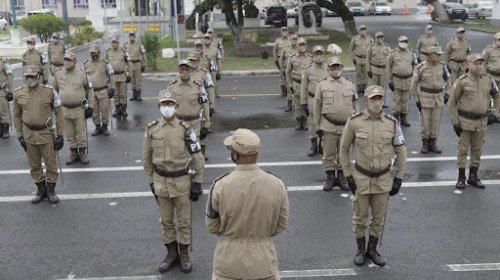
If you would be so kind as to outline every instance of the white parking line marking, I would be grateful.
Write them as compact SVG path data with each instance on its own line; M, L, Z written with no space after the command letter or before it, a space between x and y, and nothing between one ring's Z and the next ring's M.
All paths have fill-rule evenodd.
M280 277L283 278L300 278L317 277L321 277L344 276L353 276L357 275L355 270L353 269L321 269L319 270L305 270L285 271L281 271L280 273Z
M445 266L451 271L458 272L481 271L496 271L500 270L500 263L479 263L475 264L451 264Z
M63 168L63 173L74 173L97 172L107 172L130 171L142 171L144 166L122 166L120 167L97 167L75 168ZM296 166L317 165L321 165L322 161L286 161L282 162L258 162L259 167L272 167L279 166L277 167ZM408 158L406 162L425 162L448 161L456 161L456 157L416 157L414 158ZM0 170L0 175L11 175L28 174L31 172L27 169L18 169L16 170ZM230 163L221 163L217 164L206 164L205 169L230 168L234 168L236 164ZM500 159L500 155L486 155L481 157L482 160L496 160Z

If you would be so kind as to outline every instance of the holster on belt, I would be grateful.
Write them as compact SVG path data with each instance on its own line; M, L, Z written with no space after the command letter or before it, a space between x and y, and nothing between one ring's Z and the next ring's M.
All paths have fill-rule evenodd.
M392 76L397 78L400 79L407 79L412 77L413 75L414 74L407 75L407 76L395 74L396 73L392 73Z
M313 98L315 97L315 94L314 93L308 92L308 95Z
M335 125L342 126L346 124L346 121L337 121L330 118L325 114L321 115L329 122Z
M487 115L485 112L484 114L480 113L476 113L463 111L459 109L458 110L458 115L471 120L478 120L483 118L487 116Z
M383 65L369 64L372 66L378 68L385 69L386 67L387 66Z
M183 116L177 115L177 118L184 121L192 121L197 120L201 117L199 115L189 116Z
M163 177L174 178L183 176L189 174L187 170L185 169L174 171L168 171L165 169L157 165L153 165L153 171L157 174Z
M378 172L371 171L366 169L355 163L354 167L355 167L356 170L364 175L372 178L379 177L385 174L390 171L390 165L383 169Z
M104 87L96 87L98 88L94 87L93 90L94 88L94 92L100 91L109 88L106 86L102 86Z
M426 88L421 86L419 90L427 93L431 93L435 94L440 93L443 91L443 88L435 89Z

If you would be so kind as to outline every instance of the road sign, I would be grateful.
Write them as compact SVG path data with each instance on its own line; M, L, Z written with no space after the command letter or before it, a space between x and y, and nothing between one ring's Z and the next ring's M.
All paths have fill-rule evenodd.
M160 32L160 25L158 24L148 24L147 29L148 32Z
M127 33L132 32L138 32L138 25L136 24L124 24L123 27L123 32Z

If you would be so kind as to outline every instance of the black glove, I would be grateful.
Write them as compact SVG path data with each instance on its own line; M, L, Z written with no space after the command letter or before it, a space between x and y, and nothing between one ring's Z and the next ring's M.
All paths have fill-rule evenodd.
M388 83L388 85L391 91L394 91L394 85L392 81Z
M349 189L350 189L352 194L355 195L355 193L357 189L357 188L356 184L352 175L347 177L346 178L348 185Z
M218 71L216 74L216 79L217 81L221 79L221 75Z
M190 200L195 201L197 201L200 195L204 194L203 193L201 186L201 183L193 182L191 183L190 194Z
M19 137L18 140L20 144L26 153L27 150L26 143L23 137Z
M158 200L158 197L155 192L154 187L154 183L150 183L150 189L155 198L155 200L159 201Z
M43 80L43 84L46 85L48 82L48 80Z
M497 120L494 114L492 113L488 113L487 115L488 119L487 121L487 125L490 125L496 122Z
M310 112L309 111L308 105L307 104L303 104L302 106L304 111L307 117L308 115L309 117Z
M202 127L200 131L200 140L204 140L208 135L209 133L209 129L205 127Z
M367 72L368 77L371 79L372 79L373 75L372 71L371 70Z
M59 135L57 135L57 136L54 140L53 142L54 146L54 150L58 151L62 149L64 145L64 140L63 136Z
M354 65L356 65L357 64L355 59L352 60Z
M275 64L279 71L280 67L279 62L277 61L275 61Z
M419 101L416 102L417 109L418 107L419 112L421 112L422 108L421 102Z
M462 129L460 125L461 124L454 124L453 127L455 132L458 137L460 137L461 133L462 133Z
M110 99L113 98L114 94L114 89L112 88L108 88L108 96Z
M88 119L92 117L93 113L93 108L87 108L85 111L85 119Z
M417 61L420 65L421 61L420 56L417 56Z
M131 81L131 77L127 75L126 79L126 83L130 83Z
M449 99L449 95L447 94L445 94L444 97L444 104L448 104L447 103Z
M320 129L319 128L316 132L316 133L320 138L323 137L324 133L324 131Z
M215 115L215 109L214 108L210 108L209 110L209 114L211 118L214 113Z
M142 65L144 66L141 66L141 72L145 72L146 66Z
M394 178L393 183L393 185L391 191L389 193L390 196L396 195L399 191L401 187L402 183L402 179L396 178Z
M7 92L6 97L7 101L12 101L13 99L13 93L11 92Z

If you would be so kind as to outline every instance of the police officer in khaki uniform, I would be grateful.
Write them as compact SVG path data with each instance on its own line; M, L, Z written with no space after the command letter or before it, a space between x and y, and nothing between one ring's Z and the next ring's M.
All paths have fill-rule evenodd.
M316 134L317 128L314 122L314 100L316 88L319 81L326 79L329 75L328 70L324 57L325 49L323 46L318 45L313 47L313 55L312 59L313 63L304 70L301 78L300 101L302 107L308 118L308 124L309 138L311 142L311 146L308 153L308 156L314 156L319 150L317 137L319 136Z
M494 35L494 39L492 44L488 45L483 51L482 55L485 60L486 72L492 76L497 84L500 85L500 31ZM494 111L495 117L497 122L500 122L500 108L497 106Z
M215 96L218 96L218 82L221 78L222 68L222 56L218 48L212 45L213 40L213 36L207 32L204 37L204 53L208 56L209 60L209 66L210 72L212 76L212 80L214 81Z
M290 45L291 43L289 37L289 32L288 27L281 27L281 37L278 37L275 41L273 47L273 58L277 68L281 71L285 71L284 69L280 68L280 59L283 48ZM286 95L287 90L287 86L286 77L280 75L280 81L281 91L282 95ZM283 64L284 66L282 67L286 67L287 64Z
M448 67L451 75L451 83L453 84L457 78L464 74L466 69L466 57L470 54L471 50L471 45L469 41L465 37L465 30L462 26L456 29L456 37L452 38L447 44L446 49L446 55L445 62Z
M188 59L192 68L191 75L192 79L197 81L201 83L205 88L209 97L212 96L215 96L214 89L214 83L212 79L212 75L210 73L208 69L200 66L200 56L203 54L197 51L196 51L190 53L187 59ZM215 112L215 106L213 99L211 103L209 98L210 118Z
M348 120L343 133L341 142L340 159L353 196L353 231L358 247L353 263L358 266L364 265L366 257L372 260L376 265L385 266L385 261L376 248L383 231L389 196L397 194L404 178L406 162L406 148L404 144L404 137L396 119L382 112L384 89L378 85L368 87L365 91L363 102L368 109L353 116ZM365 252L365 238L369 211L371 214L371 221L369 225L369 238L368 247ZM394 163L394 175L390 172L391 162L394 153L396 157ZM352 172L350 154L352 150L355 163Z
M23 68L25 86L16 89L13 102L14 110L14 125L16 129L19 142L27 154L28 162L30 166L30 172L33 181L37 187L37 192L31 201L34 204L38 203L48 197L50 203L58 203L60 199L56 196L55 189L56 183L58 176L56 157L56 153L62 148L64 143L63 136L63 128L64 124L63 115L61 108L61 100L58 95L51 87L39 84L39 79L40 75L38 66L28 66ZM44 172L42 165L42 158L47 170ZM56 131L54 131L53 125L56 125ZM52 119L55 114L55 120Z
M94 136L101 135L109 136L108 126L110 119L109 117L110 113L110 98L112 98L115 90L111 87L115 85L109 81L113 72L112 67L107 60L100 57L100 47L94 44L90 49L90 58L85 61L83 65L83 71L88 74L93 84L94 93L93 106L94 110L93 111L92 119L95 126L95 131L90 135Z
M141 73L145 71L146 67L146 52L144 46L140 42L136 40L136 34L133 32L129 32L129 41L125 43L124 48L128 54L131 60L129 72L131 77L132 91L133 94L129 101L142 101L141 91L142 85L142 75Z
M373 38L367 33L367 29L365 25L361 25L359 28L359 34L352 37L350 44L350 51L352 60L356 70L356 79L357 93L362 94L367 84L367 73L366 56L368 48L373 42Z
M0 137L4 139L9 138L9 127L11 122L10 115L10 111L8 102L13 101L13 83L12 85L13 78L11 65L5 59L1 58L0 61Z
M479 168L482 151L487 125L488 99L493 98L495 105L497 109L500 101L500 96L497 85L489 74L483 73L484 59L480 54L472 54L467 59L468 73L459 77L454 83L450 93L449 116L454 129L458 137L458 143L457 166L459 170L458 180L456 184L456 189L463 189L465 186L465 168L468 154L470 149L470 168L469 177L467 183L481 189L486 187L480 180L477 173Z
M48 58L50 65L50 72L54 77L54 73L63 68L63 58L65 51L66 53L66 48L63 42L60 42L60 37L59 33L53 33L51 42L48 46Z
M385 88L387 82L385 70L388 56L391 50L390 46L384 42L384 33L379 31L375 35L375 42L370 45L367 52L366 59L368 67L368 77L372 80L374 84Z
M286 81L286 70L289 60L291 56L298 53L298 44L297 46L298 37L295 33L290 36L290 44L282 48L281 53L279 57L279 65L280 79ZM293 105L293 93L287 89L286 85L281 87L282 91L282 96L287 96L287 105L284 112L289 112L293 110L292 103Z
M130 82L131 78L129 73L129 69L131 69L131 61L130 57L124 48L119 48L119 35L112 38L111 44L111 48L106 49L105 58L112 66L113 70L113 74L111 78L112 88L115 90L114 94L115 110L112 117L122 116L127 118L128 114L126 110L127 106L127 83Z
M191 206L190 199L196 202L202 193L201 186L203 179L203 172L204 160L200 152L200 146L196 138L196 131L187 123L182 121L176 117L176 112L179 108L179 96L163 89L159 94L159 108L162 116L159 120L155 120L146 127L144 135L143 156L144 169L151 189L158 203L161 217L160 222L163 228L163 242L167 249L167 254L159 268L159 273L164 273L170 270L180 261L181 271L187 273L193 269L190 260L188 250L191 238ZM188 169L189 165L195 172L192 178Z
M213 29L208 28L207 33L211 35L213 39L212 40L212 46L217 48L219 51L221 55L221 62L223 62L224 58L224 49L222 37L216 36L216 35L213 30ZM221 35L223 34L218 34Z
M91 81L86 73L76 68L76 54L67 51L64 56L64 69L56 72L54 78L53 86L55 91L59 93L62 103L64 119L64 129L71 153L65 165L70 165L80 160L83 165L89 163L86 153L87 143L86 119L91 118L93 114L94 98L94 92Z
M439 43L437 39L433 34L433 29L431 24L425 26L425 33L419 37L416 46L415 50L417 53L420 60L420 62L422 62L426 61L426 58L429 53L428 54L428 49L432 47L439 46Z
M22 62L23 70L25 66L37 66L41 70L39 70L43 78L42 80L43 84L47 84L49 77L48 59L46 54L44 54L35 48L35 39L30 37L27 41L27 46L28 50L23 54L22 58Z
M295 130L307 130L306 123L307 119L303 108L300 102L300 95L302 74L304 70L307 66L311 65L312 61L312 55L306 53L307 47L306 40L303 38L299 38L297 42L298 42L298 47L297 54L291 55L288 61L286 72L286 78L288 89L292 92L293 96L294 110L295 114L296 122Z
M426 60L418 65L414 71L410 89L410 93L416 100L417 107L420 113L421 131L422 147L420 152L424 154L431 152L440 154L441 152L436 144L438 136L443 106L447 103L449 97L445 90L445 87L450 88L449 80L450 75L444 64L440 60L442 53L440 46L433 46L426 50Z
M408 39L405 35L398 38L398 47L390 52L386 68L390 88L393 92L392 112L394 117L399 120L403 126L409 127L410 125L406 118L409 105L409 94L412 76L413 76L413 69L418 63L416 55L413 50L408 47Z
M356 111L356 105L357 97L353 83L342 76L343 65L339 57L330 57L327 63L330 76L326 79L319 82L316 88L314 99L314 125L318 129L317 133L323 140L323 151L322 164L327 177L323 187L323 191L331 191L334 186L338 186L345 191L349 191L339 157L340 141L346 122Z
M275 246L272 238L285 230L288 225L289 204L286 187L282 181L277 177L260 169L256 163L260 147L260 139L255 133L247 129L237 129L233 134L224 140L224 145L229 149L232 161L237 165L235 170L215 180L210 190L206 208L206 222L208 231L219 237L214 254L212 280L258 279L263 280L279 280L278 259Z

